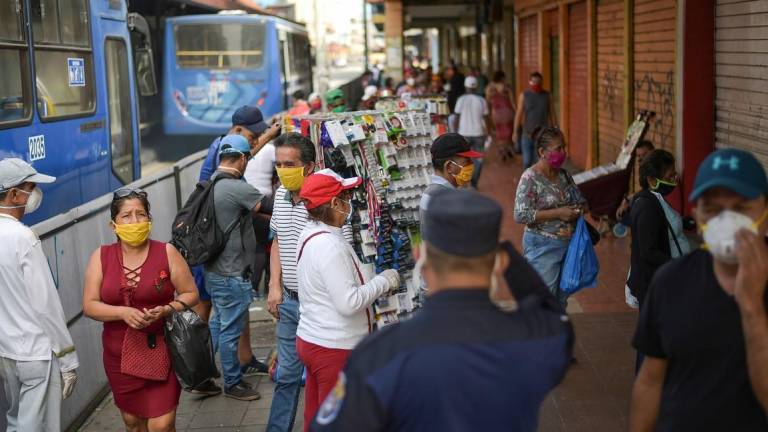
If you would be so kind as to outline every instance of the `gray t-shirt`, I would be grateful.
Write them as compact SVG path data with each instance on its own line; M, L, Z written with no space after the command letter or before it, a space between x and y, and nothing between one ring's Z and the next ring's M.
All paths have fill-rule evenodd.
M252 265L247 258L247 251L253 251L256 247L255 237L251 223L250 212L262 199L264 195L252 186L241 179L223 179L215 184L213 192L217 223L224 233L230 227L234 225L224 250L216 259L206 265L206 270L222 276L241 276L244 270L248 265ZM240 221L245 213L249 216L244 219L246 226L242 226ZM211 179L215 179L217 172Z
M531 90L525 90L523 94L523 108L525 115L523 129L524 133L528 135L532 134L537 127L544 127L549 126L550 100L550 94L546 91L542 91L538 93Z

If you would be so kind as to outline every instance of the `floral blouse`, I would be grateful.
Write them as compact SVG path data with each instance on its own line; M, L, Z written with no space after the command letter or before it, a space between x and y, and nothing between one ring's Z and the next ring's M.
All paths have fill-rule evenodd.
M517 222L526 225L526 231L530 231L547 237L559 239L570 239L575 227L575 222L566 222L558 219L541 222L535 222L536 211L547 210L567 206L586 204L586 200L574 182L571 176L564 170L560 170L557 182L553 182L543 175L537 172L531 167L522 174L517 188L514 211L514 217Z

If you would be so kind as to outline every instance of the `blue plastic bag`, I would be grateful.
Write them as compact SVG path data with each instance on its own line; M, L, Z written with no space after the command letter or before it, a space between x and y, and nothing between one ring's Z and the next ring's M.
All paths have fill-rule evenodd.
M582 217L578 219L575 231L570 241L561 273L560 288L563 293L572 294L583 288L589 288L597 286L597 278L599 271L599 264L585 221Z

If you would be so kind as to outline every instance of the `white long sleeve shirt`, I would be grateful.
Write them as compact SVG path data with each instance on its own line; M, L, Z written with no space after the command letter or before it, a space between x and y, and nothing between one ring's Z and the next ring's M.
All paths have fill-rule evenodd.
M378 276L362 284L357 269L360 265L354 250L344 237L341 229L318 222L310 221L300 236L296 253L300 314L297 336L307 342L327 348L340 349L352 349L368 334L369 326L367 310L377 298L388 290L388 281L383 277ZM319 234L309 239L314 233L325 231L329 233ZM301 244L305 244L302 254Z
M40 241L31 229L9 215L0 214L0 242L3 246L0 250L0 356L19 361L32 361L49 360L54 356L58 357L61 371L65 372L77 368L79 364L72 339L68 330L62 306Z

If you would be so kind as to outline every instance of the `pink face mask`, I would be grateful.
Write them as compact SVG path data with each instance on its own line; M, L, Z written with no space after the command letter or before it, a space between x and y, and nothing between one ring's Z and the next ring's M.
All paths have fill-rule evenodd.
M546 159L548 164L555 169L559 169L564 163L566 159L566 153L559 151L553 151L548 154Z

